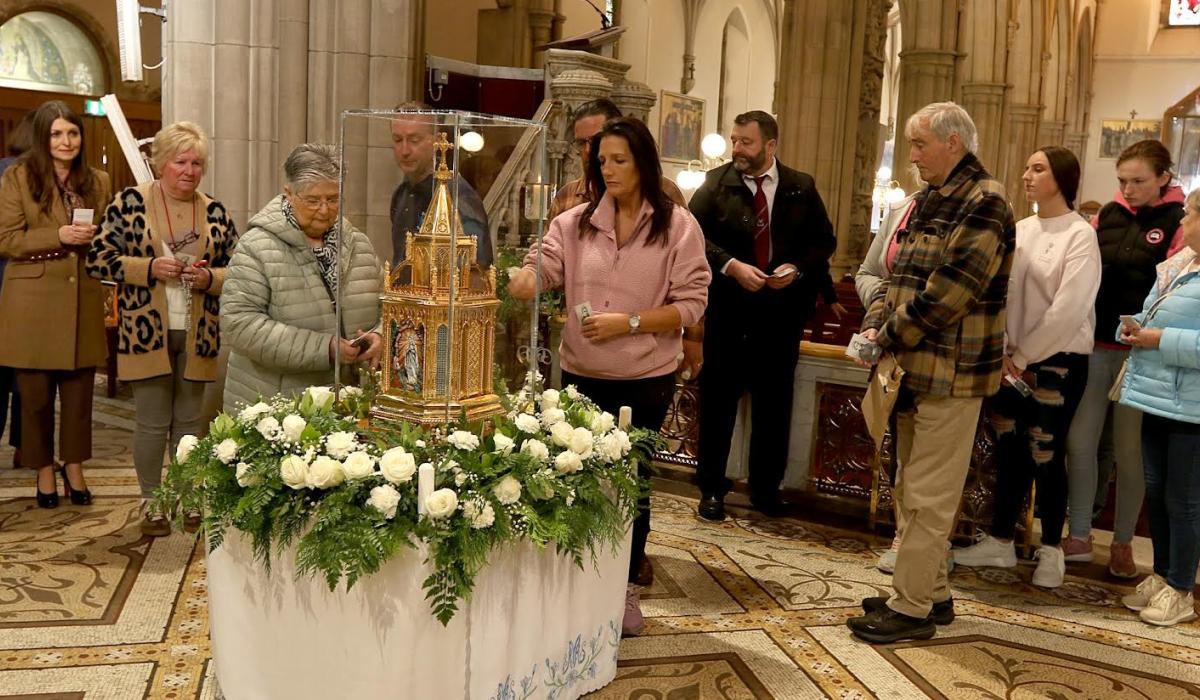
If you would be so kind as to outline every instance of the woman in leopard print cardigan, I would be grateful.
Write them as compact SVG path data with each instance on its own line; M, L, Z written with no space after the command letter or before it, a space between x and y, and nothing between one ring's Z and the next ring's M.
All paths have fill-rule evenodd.
M155 137L151 154L159 179L123 190L106 210L100 233L93 241L86 265L90 276L119 283L118 375L132 386L136 409L134 461L145 503L160 483L164 451L169 433L172 455L182 435L203 433L202 403L206 384L216 379L219 347L219 299L237 232L223 204L196 190L207 165L208 139L196 124L179 121L162 129ZM171 532L164 516L144 509L143 532L157 537ZM198 526L200 518L192 513L187 525Z

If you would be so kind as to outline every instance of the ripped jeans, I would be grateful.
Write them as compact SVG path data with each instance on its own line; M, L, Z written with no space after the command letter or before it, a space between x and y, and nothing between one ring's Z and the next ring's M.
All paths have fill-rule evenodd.
M988 410L996 435L996 468L995 503L991 531L993 537L1008 540L1014 537L1016 524L1032 484L1036 481L1037 508L1042 527L1042 545L1056 546L1060 544L1067 506L1067 476L1065 462L1067 434L1087 381L1089 356L1075 353L1060 353L1027 367L1025 377L1033 391L1033 396L1025 397L1005 381L996 395L990 400Z

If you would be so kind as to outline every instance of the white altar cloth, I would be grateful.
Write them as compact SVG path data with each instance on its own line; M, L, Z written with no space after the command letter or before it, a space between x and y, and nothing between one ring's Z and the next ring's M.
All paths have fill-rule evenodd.
M474 593L445 628L433 616L421 585L432 570L424 564L424 549L405 551L347 592L343 585L331 593L322 578L295 580L292 556L273 559L270 576L253 558L247 537L230 529L222 546L207 556L207 579L213 659L221 693L229 700L311 699L514 700L569 700L607 685L615 676L630 552L630 534L615 554L605 548L595 567L587 560L581 570L568 558L524 543L499 551L477 577Z

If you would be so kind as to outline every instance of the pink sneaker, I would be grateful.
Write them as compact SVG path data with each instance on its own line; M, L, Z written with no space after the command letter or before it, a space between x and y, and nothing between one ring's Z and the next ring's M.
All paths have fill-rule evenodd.
M1120 543L1114 541L1110 547L1109 573L1117 578L1134 578L1139 574L1133 558L1132 547L1130 543Z
M640 587L634 584L627 584L625 610L622 622L622 637L642 635L644 629L644 619L640 607Z
M1092 544L1092 537L1090 534L1086 540L1069 536L1062 539L1061 544L1061 548L1064 554L1064 560L1067 562L1089 562L1093 561L1094 556Z

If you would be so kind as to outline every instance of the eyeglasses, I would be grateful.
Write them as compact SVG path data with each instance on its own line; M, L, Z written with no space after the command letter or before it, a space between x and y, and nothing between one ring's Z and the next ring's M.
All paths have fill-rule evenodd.
M587 148L590 142L590 139L575 139L573 142L574 148L578 151L582 151Z
M327 206L331 209L335 209L339 207L340 201L340 197L336 195L329 197L296 196L296 200L300 203L307 209L316 210L320 209L323 205Z

